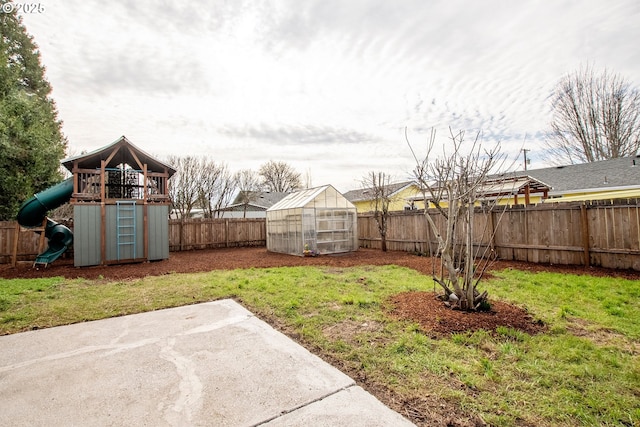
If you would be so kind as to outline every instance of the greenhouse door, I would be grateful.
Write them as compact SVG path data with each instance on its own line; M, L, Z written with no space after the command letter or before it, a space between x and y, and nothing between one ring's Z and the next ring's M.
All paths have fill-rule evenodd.
M315 213L315 209L310 208L303 209L302 225L304 250L309 250L314 252L312 253L318 253L317 243L316 226Z
M353 224L352 220L353 216L347 209L337 209L317 209L316 214L316 225L318 253L322 254L326 254L346 252L354 250L353 245Z

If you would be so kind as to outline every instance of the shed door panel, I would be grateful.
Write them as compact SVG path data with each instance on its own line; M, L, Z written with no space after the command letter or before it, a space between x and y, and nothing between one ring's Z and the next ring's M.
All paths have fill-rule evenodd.
M148 206L148 224L149 230L148 234L149 242L148 249L149 247L148 258L150 260L169 259L168 217L169 213L168 206L164 205L160 206Z
M109 204L106 208L106 234L105 238L106 246L106 261L114 261L136 259L144 258L143 233L143 206L136 205L135 210L134 219L130 220L121 218L118 222L118 206ZM131 240L123 235L130 233L136 234ZM129 214L121 212L121 217L127 217ZM118 232L121 231L120 244L118 242ZM134 223L136 227L126 227ZM135 244L131 241L134 240Z
M101 264L101 211L99 205L74 205L74 264L76 267L97 265Z

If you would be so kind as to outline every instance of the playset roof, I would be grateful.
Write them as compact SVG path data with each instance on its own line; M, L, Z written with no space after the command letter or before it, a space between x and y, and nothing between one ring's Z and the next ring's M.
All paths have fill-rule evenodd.
M135 169L139 168L142 169L142 164L147 164L148 171L159 172L163 172L166 168L170 178L176 171L174 168L153 157L134 145L124 136L123 136L111 144L94 151L65 159L61 162L69 171L73 172L74 163L77 163L78 167L84 169L99 169L103 160L107 161L106 167L111 168L116 167L121 164L127 164Z

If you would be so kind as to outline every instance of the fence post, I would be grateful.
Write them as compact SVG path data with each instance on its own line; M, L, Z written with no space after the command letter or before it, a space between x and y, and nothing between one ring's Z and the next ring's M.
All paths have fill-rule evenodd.
M426 249L428 248L428 253L430 257L434 255L433 254L431 243L431 231L428 220L427 221L426 215L428 215L428 213L426 208L425 206L425 211L423 215L422 216L423 222L426 232L426 242L427 248L423 248L425 249L422 253L427 253Z
M13 249L12 258L12 267L16 267L17 263L17 255L18 247L20 232L20 226L18 222L16 220L14 235Z
M179 243L180 251L183 251L184 249L184 219L182 214L180 220L179 225L180 223L179 232Z
M497 258L497 254L495 250L495 225L494 212L491 208L488 212L489 216L490 230L490 244L491 256Z
M228 248L229 246L229 219L225 219L225 248Z
M588 221L587 208L585 203L580 204L581 215L581 219L582 237L584 253L584 265L589 268L590 265L590 250L589 252L590 241Z
M45 244L46 236L45 232L47 224L47 217L45 217L42 223L40 228L41 232L39 240L39 245L38 254L44 252L45 248ZM38 230L37 228L33 231Z
M530 245L529 236L529 226L528 222L527 205L524 205L524 240L525 244L527 247L525 250L526 255L525 259L528 263L530 260L530 254L529 243Z

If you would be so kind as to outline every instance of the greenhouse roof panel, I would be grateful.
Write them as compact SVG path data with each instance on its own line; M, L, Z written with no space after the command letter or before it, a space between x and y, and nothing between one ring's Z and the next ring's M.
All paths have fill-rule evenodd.
M331 187L331 184L319 187L313 188L303 190L290 194L268 209L268 211L296 208L303 208L315 199L319 195Z

